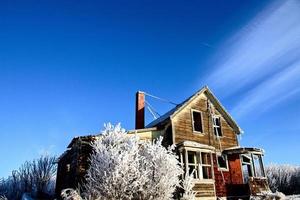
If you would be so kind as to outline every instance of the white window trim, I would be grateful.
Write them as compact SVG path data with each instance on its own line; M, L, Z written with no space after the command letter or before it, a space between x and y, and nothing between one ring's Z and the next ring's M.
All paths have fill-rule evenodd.
M229 171L229 169L228 156L226 155L222 155L221 153L217 153L216 156L217 163L218 169L218 171ZM220 156L224 156L225 157L226 167L227 168L223 168L219 166L218 157Z
M203 116L202 111L194 109L191 109L191 113L192 125L193 133L195 133L200 134L198 133L204 134L203 118ZM200 113L201 117L201 126L202 132L200 131L196 131L194 127L194 121L193 112L197 112Z
M219 135L219 132L217 136L214 131L214 133L215 136L220 138L223 137L223 132L222 128L221 115L214 115L213 118L213 131L216 129L214 128L219 128L220 127L221 133L221 135ZM220 126L216 126L218 125L215 125L215 118L219 118L220 124Z
M202 169L203 171L202 167L209 167L211 168L212 178L210 179L213 179L213 173L212 169L213 170L212 155L211 153L203 152L198 152L200 153L200 157L199 170L201 173L200 172L201 178L201 180L211 180L209 179L205 179L203 178L203 174ZM201 153L206 153L210 155L210 164L203 164L202 161L202 157Z
M251 157L245 154L240 154L240 157L239 155L240 159L241 166L242 168L244 164L247 165L251 166L250 167L250 171L251 169L252 176L248 176L251 177L255 176L254 175L253 169L253 165L251 159ZM251 160L249 161L251 162L244 162L243 160L243 156ZM243 168L242 171L243 183L245 178Z
M66 172L70 172L71 170L71 164L67 163L69 164L66 164Z
M196 153L194 155L194 161L195 161L194 163L190 163L188 162L187 164L188 170L190 166L193 166L195 168L194 172L196 177L198 177L195 179L200 179L199 173L201 172L199 168L198 170L199 165L198 163L197 152L193 151L189 151L192 152ZM188 156L188 153L187 154Z
M214 177L213 164L213 160L212 156L213 156L211 151L204 149L196 149L198 150L191 148L183 148L181 152L185 154L185 161L182 163L185 164L185 168L187 171L189 166L188 159L188 151L192 151L196 153L196 156L199 155L199 158L198 158L200 162L196 164L198 165L198 178L194 179L195 182L200 183L214 183ZM203 179L202 167L204 166L212 168L211 169L212 177L209 179ZM211 161L210 159L211 164L202 164L202 157L201 153L208 153L210 156ZM196 160L197 161L197 157ZM191 165L193 165L192 163Z

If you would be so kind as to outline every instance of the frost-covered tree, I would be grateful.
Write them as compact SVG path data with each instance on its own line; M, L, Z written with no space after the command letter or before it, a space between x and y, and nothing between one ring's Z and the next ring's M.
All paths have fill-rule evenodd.
M0 182L0 195L5 195L8 199L12 200L16 200L21 199L22 195L25 193L33 197L40 198L44 198L49 197L54 194L56 167L55 161L56 157L45 155L35 160L26 162L17 170L13 170L11 175L6 179L2 179Z
M2 195L0 195L0 200L7 200L6 196Z
M99 140L96 141L93 145L94 151L91 156L90 161L90 167L87 173L87 182L84 188L87 195L96 198L102 197L106 199L129 199L133 198L136 192L139 191L140 184L142 184L146 181L141 180L143 177L138 168L140 160L138 141L138 137L127 137L125 130L119 125L115 126L115 127L108 123Z
M54 190L55 182L56 170L56 166L55 162L57 157L45 155L47 156L42 156L38 159L32 161L31 164L31 175L34 189L36 193L35 196L40 197L44 197L50 195L48 194L53 194Z
M90 159L90 167L87 173L85 189L85 196L94 199L100 199L111 200L118 199L149 200L153 199L158 200L164 200L171 199L176 188L179 184L179 175L183 173L179 163L177 157L173 151L174 147L166 148L161 145L162 139L160 139L155 142L141 142L137 136L129 136L123 128L119 124L115 126L108 124L97 141L93 143L94 150Z
M65 200L82 200L81 196L80 196L76 190L69 188L62 190L61 195L61 197Z
M170 146L169 148L165 148L162 144L162 138L160 138L153 143L150 141L142 142L139 149L140 149L139 153L141 157L139 169L142 175L147 178L145 184L143 185L141 195L142 199L149 199L164 200L171 199L175 190L179 185L180 182L179 177L183 172L179 164L178 159L173 150L174 150L175 146Z
M270 188L273 192L278 191L282 192L287 195L292 194L299 194L300 192L300 167L298 166L284 165L277 165L273 164L267 167L266 168L266 173L268 180L268 181Z

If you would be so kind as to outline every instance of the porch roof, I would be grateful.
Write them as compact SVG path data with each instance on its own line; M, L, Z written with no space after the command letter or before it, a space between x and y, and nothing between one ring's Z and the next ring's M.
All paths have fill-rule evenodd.
M230 147L232 148L227 148L223 150L223 153L226 154L246 154L250 153L263 155L264 154L264 150L260 148L252 147Z

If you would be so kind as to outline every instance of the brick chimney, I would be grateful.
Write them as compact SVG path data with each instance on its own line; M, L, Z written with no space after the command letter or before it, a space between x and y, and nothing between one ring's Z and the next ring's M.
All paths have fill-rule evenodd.
M144 92L138 91L136 94L136 107L135 129L143 129L145 125L145 96Z

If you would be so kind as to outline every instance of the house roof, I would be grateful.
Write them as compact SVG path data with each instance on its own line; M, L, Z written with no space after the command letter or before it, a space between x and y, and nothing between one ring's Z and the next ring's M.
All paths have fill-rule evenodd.
M57 163L68 154L71 150L73 146L73 144L79 141L82 143L90 144L90 142L91 142L99 136L100 135L88 135L84 136L77 136L73 138L67 147L67 150L61 155L56 159L56 163Z
M79 141L79 140L83 142L84 141L92 141L95 137L96 139L97 135L88 135L84 136L80 136L74 137L70 143L67 147L67 148L71 148L75 142Z
M157 119L148 124L146 127L147 128L153 127L162 124L171 118L172 118L177 115L180 111L188 105L198 96L203 93L205 93L213 104L222 115L229 124L234 130L237 134L243 133L242 129L240 128L236 122L221 104L219 100L217 98L211 91L208 87L209 86L205 86L198 91L194 94L172 109Z
M64 153L60 155L55 161L55 163L58 163L61 159L67 155L70 150L71 149L67 149L67 150L63 152Z

